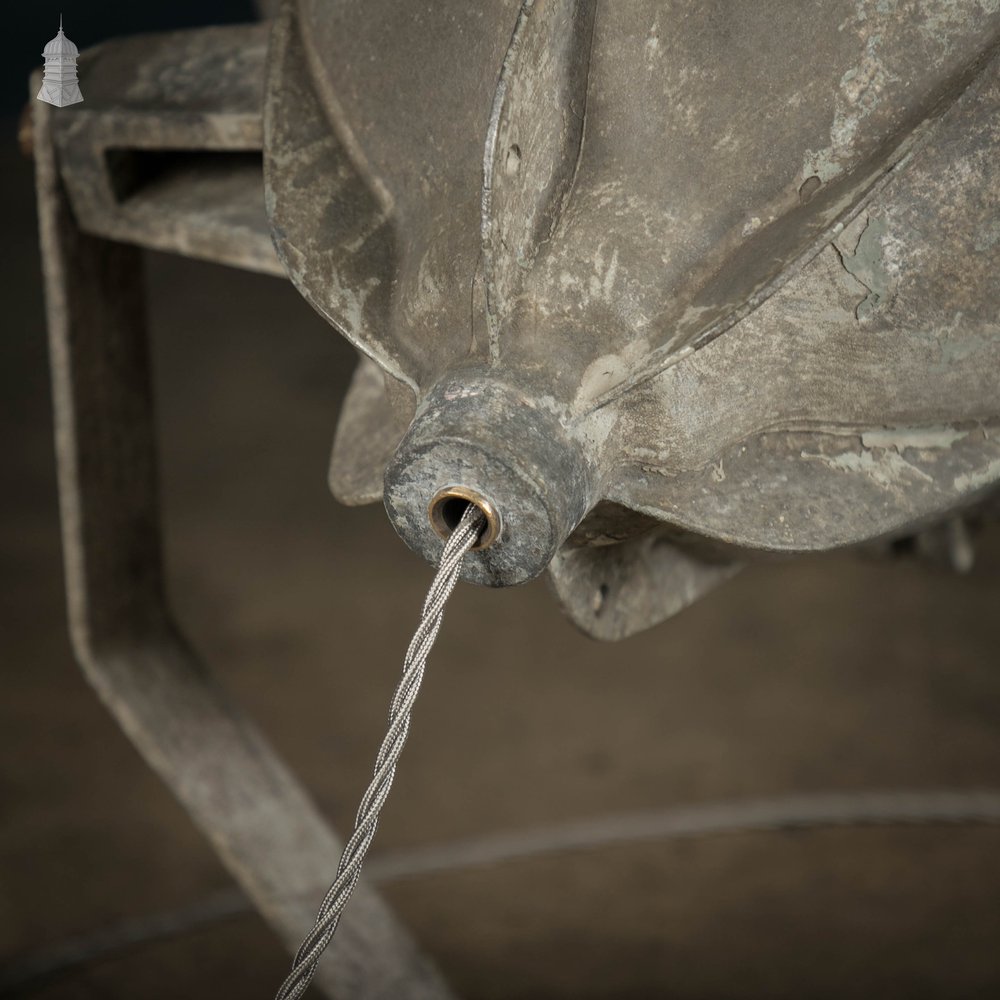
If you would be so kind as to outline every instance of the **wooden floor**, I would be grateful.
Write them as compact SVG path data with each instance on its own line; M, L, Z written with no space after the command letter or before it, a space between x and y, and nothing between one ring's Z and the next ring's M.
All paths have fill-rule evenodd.
M377 845L380 850L640 809L741 797L822 791L1000 787L1000 530L982 536L976 569L964 578L842 554L755 567L672 622L619 645L597 645L574 632L541 582L501 593L460 586L449 608ZM381 735L389 696L430 572L396 537L380 508L344 509L326 492L325 471L338 406L353 362L350 349L281 281L165 257L149 258L173 603L197 644L340 825L349 823ZM982 997L1000 995L1000 828L929 827L748 834L583 851L392 883L385 891L464 997L486 1000L573 998ZM73 666L64 627L41 302L28 167L7 148L1 163L4 325L0 343L0 406L5 434L0 523L0 969L45 946L131 918L192 903L230 884L206 845L106 715ZM20 991L37 999L269 997L287 960L261 921L246 913L96 959Z

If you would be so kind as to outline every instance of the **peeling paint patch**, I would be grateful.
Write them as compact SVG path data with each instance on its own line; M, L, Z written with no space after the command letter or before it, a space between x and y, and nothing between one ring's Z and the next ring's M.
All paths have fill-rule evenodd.
M956 476L953 482L954 489L963 493L974 491L993 484L1000 478L1000 459L992 459L985 468L977 471Z
M885 221L880 218L866 218L853 253L849 253L839 245L840 239L833 244L843 266L869 293L855 307L855 316L860 321L870 318L888 299L893 283L883 256L883 242L887 229Z
M856 65L846 70L841 78L830 130L830 146L817 152L808 150L803 168L803 179L815 174L824 184L841 174L851 159L853 147L862 123L877 109L890 85L899 81L899 77L886 66L880 51L884 40L881 31L871 31L864 40L864 53ZM880 7L875 10L882 25L892 18L893 12L886 7ZM864 4L858 4L855 27L867 21L868 15Z
M571 422L565 422L564 427L571 438L585 447L591 455L599 455L617 423L618 416L612 407L594 411L583 421Z
M646 339L640 337L628 344L620 354L607 354L597 358L587 366L581 378L580 386L575 396L571 409L576 412L582 412L591 401L620 383L636 365L649 354L649 345Z
M799 453L802 459L821 462L835 471L865 475L882 488L892 490L905 485L908 479L912 483L913 477L929 483L934 481L932 476L907 461L893 449L878 448L873 450L863 449L859 452L850 451L832 455L804 452Z
M627 372L627 366L623 358L614 354L608 354L598 358L590 364L584 372L581 381L580 389L577 395L577 402L587 399L596 397L622 380Z
M920 428L884 428L865 432L861 435L862 445L866 448L890 448L900 452L908 448L923 449L948 449L957 441L966 437L968 432L945 426Z

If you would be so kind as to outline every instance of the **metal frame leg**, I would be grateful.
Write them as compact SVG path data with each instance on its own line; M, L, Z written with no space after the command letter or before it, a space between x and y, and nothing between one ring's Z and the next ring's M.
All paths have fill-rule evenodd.
M166 600L158 509L154 416L148 365L140 250L81 232L75 221L60 177L52 131L52 108L36 102L34 122L36 171L54 401L59 488L71 638L84 674L145 759L165 781L209 839L226 866L283 940L293 949L312 924L314 909L339 858L342 844L304 790L253 725L225 695L172 620ZM424 1000L451 996L441 978L371 886L359 885L330 955L321 965L315 982L331 997Z

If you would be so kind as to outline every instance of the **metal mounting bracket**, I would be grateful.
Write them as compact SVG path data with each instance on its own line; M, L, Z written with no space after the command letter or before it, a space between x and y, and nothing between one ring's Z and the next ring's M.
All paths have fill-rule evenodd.
M193 164L165 160L164 168L182 167L142 189L158 198L119 203L110 195L101 214L81 203L80 169L74 173L70 146L82 151L77 166L92 176L108 163L100 150L125 149L139 135L145 152L178 152L185 142L183 129L200 134L210 122L219 135L233 135L244 152L261 136L241 106L201 105L196 113L178 107L167 91L120 116L122 135L115 134L113 66L143 65L156 80L156 53L164 50L164 35L102 46L103 69L90 77L87 111L55 122L61 111L38 101L33 105L34 152L55 414L57 464L70 630L74 651L89 682L145 759L172 790L212 844L225 866L292 951L306 932L343 844L306 792L256 728L229 699L172 619L165 588L158 501L156 446L145 324L141 250L134 243L176 250L258 270L276 270L258 241L240 239L257 228L265 234L262 176L256 174L259 220L247 213L236 219L204 189L201 210L195 204L204 174ZM330 997L442 1000L452 993L377 893L366 883L358 886L329 960L321 965L315 983ZM246 92L246 86L224 78L229 63L219 53L242 51L237 69L260 84L267 29L255 26L191 32L187 45L173 48L210 71L205 78L217 98ZM129 219L137 211L167 220L158 230ZM181 83L194 77L179 71L174 58L173 74ZM131 96L126 87L117 91L125 105ZM244 170L240 184L254 179Z

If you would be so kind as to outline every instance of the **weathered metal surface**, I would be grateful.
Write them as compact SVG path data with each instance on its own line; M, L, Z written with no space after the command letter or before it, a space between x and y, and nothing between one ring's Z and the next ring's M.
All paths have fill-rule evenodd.
M172 621L165 593L158 512L153 411L149 383L140 250L80 231L58 170L53 125L57 113L46 104L35 103L35 159L53 383L59 487L70 627L74 649L86 676L129 737L207 835L226 866L292 950L312 924L316 906L342 845L304 790L251 723L231 703ZM330 997L443 999L451 993L372 888L360 884L338 934L332 959L319 967L316 982Z
M329 471L334 494L349 504L383 499L400 535L431 560L440 544L427 516L428 500L456 482L492 498L506 526L498 542L467 560L466 577L498 586L519 582L548 569L569 616L592 634L615 638L663 619L760 550L801 552L905 534L978 500L1000 477L998 363L997 45L1000 9L977 0L926 0L912 4L841 0L814 9L784 0L752 5L597 4L594 0L438 4L433 10L374 0L364 6L289 0L275 27L266 88L265 140L260 117L264 28L211 29L110 43L81 61L88 106L60 119L56 131L63 176L83 231L290 276L314 307L366 354L344 406ZM268 244L256 154L265 143L267 210L281 265ZM705 539L725 546L705 562Z
M605 501L597 505L555 556L549 570L549 582L568 617L587 634L605 641L618 640L675 614L741 570L741 552L697 538L655 520Z
M348 503L377 500L382 468L387 511L406 542L431 560L440 543L426 519L427 502L442 486L460 481L495 500L507 526L497 545L466 560L466 578L505 586L548 569L571 617L592 633L615 638L664 618L731 570L691 554L692 538L721 541L732 564L763 550L801 553L905 532L975 501L1000 478L995 429L1000 417L998 134L1000 7L975 0L685 5L564 0L398 9L388 0L353 5L289 1L276 31L264 120L267 205L282 259L302 293L384 371L384 390L367 362L349 396L331 465L333 491ZM582 519L579 538L627 536L635 511L648 518L648 539L598 547L566 541ZM589 530L586 515L599 505L608 534Z
M80 56L80 82L87 92L87 103L54 122L61 171L79 224L84 231L111 239L281 275L263 208L261 148L262 144L261 104L268 30L264 24L174 32L109 42Z
M994 59L853 221L777 293L723 337L637 389L615 439L625 457L620 483L610 496L695 531L747 547L795 551L843 545L893 532L974 500L1000 476L1000 450L995 431L1000 415L1000 254L995 233L1000 211L997 158L1000 141L1000 74ZM655 417L673 431L656 443L644 430Z

